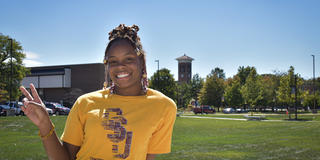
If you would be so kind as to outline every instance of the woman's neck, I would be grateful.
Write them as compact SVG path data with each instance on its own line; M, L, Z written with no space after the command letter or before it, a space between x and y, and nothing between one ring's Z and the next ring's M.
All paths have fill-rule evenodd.
M115 86L114 93L115 91L115 94L123 96L138 96L145 95L146 93L145 94L141 86L138 88L121 88L121 89Z

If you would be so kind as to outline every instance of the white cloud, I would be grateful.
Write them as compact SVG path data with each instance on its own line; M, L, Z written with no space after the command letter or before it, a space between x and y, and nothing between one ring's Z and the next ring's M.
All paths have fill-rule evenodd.
M30 67L39 66L43 64L44 63L38 62L40 61L26 59L23 61L26 66L26 67Z
M26 56L26 57L23 61L23 63L27 66L25 67L30 67L39 66L43 64L42 62L38 61L39 57L39 55L33 52L25 52Z
M33 52L25 52L26 56L26 59L38 59L39 57L39 55Z

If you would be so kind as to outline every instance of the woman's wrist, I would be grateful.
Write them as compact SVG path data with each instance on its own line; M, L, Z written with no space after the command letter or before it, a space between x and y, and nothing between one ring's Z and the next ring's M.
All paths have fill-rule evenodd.
M52 127L49 132L50 133L48 133L44 135L43 136L40 132L40 129L39 131L39 135L38 133L39 137L43 140L45 140L49 137L52 136L55 130L55 127L52 123Z
M54 130L54 126L52 122L51 121L47 122L45 122L40 124L42 125L38 126L39 130L39 136L43 137L44 136L48 135L53 128Z

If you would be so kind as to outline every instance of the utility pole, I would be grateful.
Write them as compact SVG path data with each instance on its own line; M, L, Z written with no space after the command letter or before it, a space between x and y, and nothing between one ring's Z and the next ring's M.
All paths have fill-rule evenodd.
M294 105L295 109L295 120L299 119L297 117L297 91L298 93L297 84L297 74L295 75L294 76L295 80L294 78L295 88L294 86L295 92L295 101Z
M317 113L316 106L316 100L315 96L316 98L315 93L315 55L311 55L313 58L313 97L314 95L313 100L313 113Z
M11 102L12 98L12 87L13 85L12 86L13 76L12 78L13 74L13 65L12 58L13 46L12 48L13 44L12 46L13 41L10 37L9 39L10 43L10 65L11 69L10 78L10 93L9 102Z
M160 90L159 81L159 60L155 60L156 63L157 61L157 68L158 66L157 73L157 84L158 90Z

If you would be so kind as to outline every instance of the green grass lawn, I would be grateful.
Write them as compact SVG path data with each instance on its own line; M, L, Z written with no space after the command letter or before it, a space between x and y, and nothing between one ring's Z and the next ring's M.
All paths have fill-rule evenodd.
M20 116L14 117L0 117L0 159L17 160L23 159L34 160L43 159L47 159L47 157L44 149L40 139L38 135L38 130L26 116ZM51 116L51 118L56 127L56 131L58 135L62 134L66 119L66 116Z
M159 156L155 159L160 160L209 160L207 159L227 160L250 159L255 160L259 159L266 160L274 159L275 160L285 160L298 159L305 160L320 159L320 121L293 122L291 121L275 122L249 121L217 120L213 119L204 119L182 118L178 117L174 128L172 149L172 153ZM37 134L37 130L26 117L0 117L0 159L46 159L45 151ZM58 135L62 133L66 116L51 117L55 124Z

